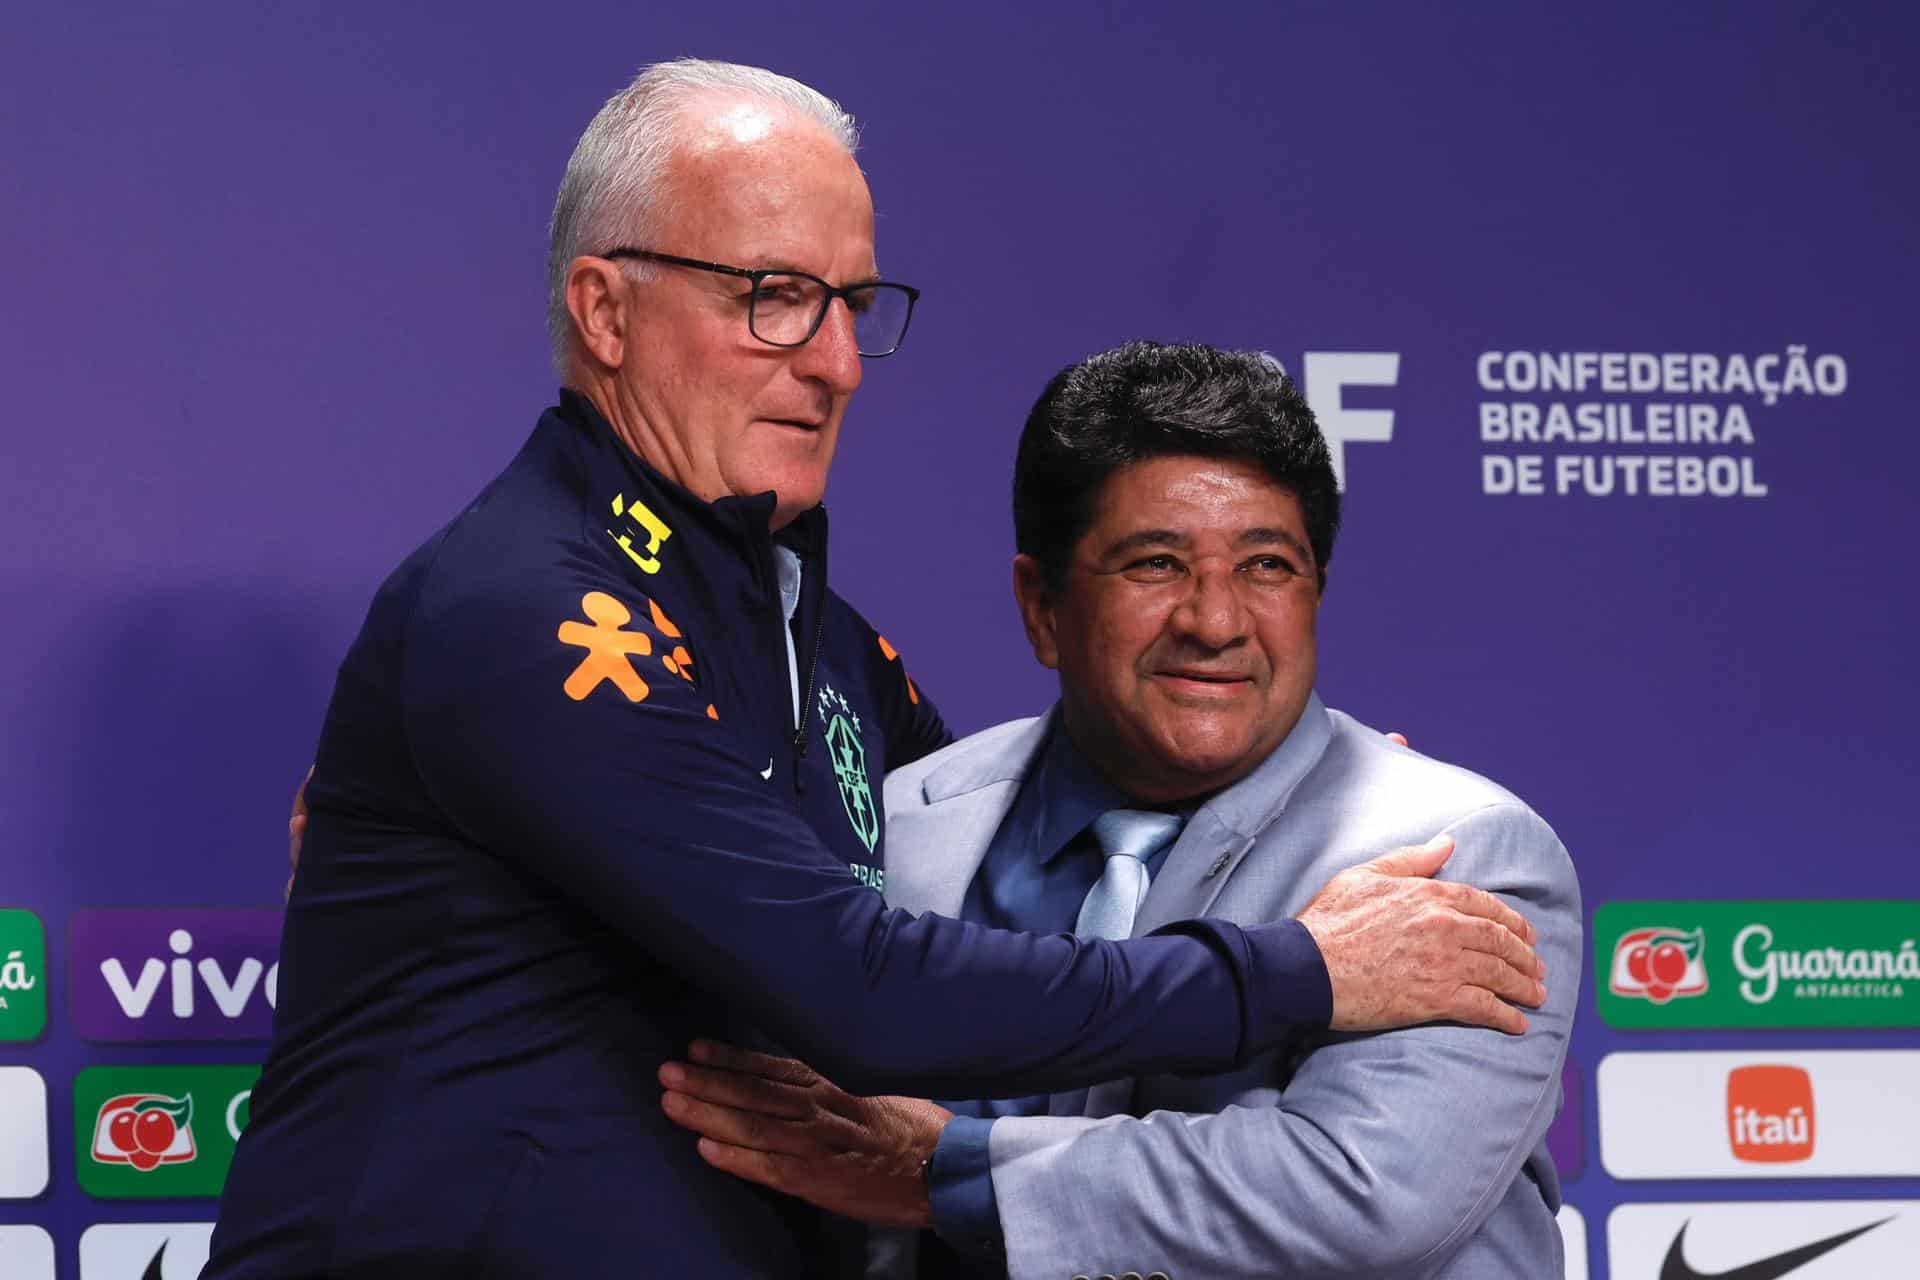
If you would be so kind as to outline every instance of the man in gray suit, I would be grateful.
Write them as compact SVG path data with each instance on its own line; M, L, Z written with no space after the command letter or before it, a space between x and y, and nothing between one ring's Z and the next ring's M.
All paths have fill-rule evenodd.
M1260 355L1138 343L1082 361L1053 380L1028 419L1015 471L1016 592L1035 657L1060 673L1061 702L1048 716L991 728L892 774L887 783L889 899L896 905L1029 929L1128 937L1201 913L1250 924L1296 916L1329 878L1387 848L1438 838L1395 857L1500 895L1532 921L1551 980L1547 1000L1517 1039L1453 1023L1375 1034L1321 1034L1226 1077L1126 1079L1051 1097L955 1106L845 1095L802 1065L708 1044L662 1071L668 1114L705 1135L701 1153L715 1165L879 1225L935 1227L943 1243L880 1239L873 1275L1057 1277L1088 1275L1538 1277L1561 1275L1557 1180L1542 1140L1554 1112L1581 962L1579 895L1567 854L1546 824L1513 795L1483 778L1413 753L1320 703L1314 692L1315 629L1340 501L1322 439L1291 383ZM928 1165L910 1158L938 1134Z

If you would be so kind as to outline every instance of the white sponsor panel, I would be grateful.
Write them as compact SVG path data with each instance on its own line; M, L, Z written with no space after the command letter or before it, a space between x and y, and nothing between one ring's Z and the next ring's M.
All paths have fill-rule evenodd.
M1614 1052L1603 1058L1596 1073L1601 1163L1617 1179L1920 1176L1920 1051Z
M0 1067L0 1199L35 1198L47 1188L49 1177L48 1097L45 1082L35 1070L24 1067Z
M0 1280L55 1280L54 1246L50 1235L41 1227L29 1225L0 1225Z
M1609 1215L1606 1225L1610 1280L1715 1280L1719 1277L1789 1277L1793 1280L1909 1280L1920 1272L1920 1201L1819 1201L1646 1204L1622 1205Z
M1585 1218L1577 1208L1564 1203L1556 1216L1563 1241L1565 1259L1564 1280L1588 1280L1588 1250Z
M208 1260L214 1223L193 1223L98 1224L88 1228L80 1238L80 1280L196 1280Z

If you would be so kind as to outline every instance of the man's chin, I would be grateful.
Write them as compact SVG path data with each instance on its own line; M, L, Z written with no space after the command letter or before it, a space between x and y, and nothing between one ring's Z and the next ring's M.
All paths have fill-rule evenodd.
M824 469L809 467L765 471L743 479L741 487L736 492L755 494L772 491L776 497L776 511L771 523L774 529L783 527L806 511L820 504L823 499L826 479Z

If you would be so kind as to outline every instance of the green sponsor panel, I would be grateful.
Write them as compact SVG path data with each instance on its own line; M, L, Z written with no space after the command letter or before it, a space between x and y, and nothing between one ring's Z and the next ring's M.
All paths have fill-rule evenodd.
M1756 1027L1920 1027L1920 901L1655 901L1607 903L1596 910L1594 928L1594 984L1600 1015L1609 1026L1625 1029Z
M220 1195L240 1134L250 1114L250 1092L261 1071L258 1065L215 1066L157 1065L84 1068L76 1077L74 1085L76 1176L83 1191L102 1198L213 1197Z
M22 909L0 909L0 1042L30 1041L39 1037L45 1029L47 1016L45 931L36 913Z

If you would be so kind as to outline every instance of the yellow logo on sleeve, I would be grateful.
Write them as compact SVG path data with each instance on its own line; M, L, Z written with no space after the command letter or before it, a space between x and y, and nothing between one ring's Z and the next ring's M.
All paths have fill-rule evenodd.
M634 547L635 538L631 532L618 533L611 529L607 530L628 557L643 572L650 575L656 574L662 569L658 554L665 541L672 536L672 530L642 502L627 503L623 494L616 494L611 503L611 508L615 516L630 520L646 534L648 539L643 552Z

